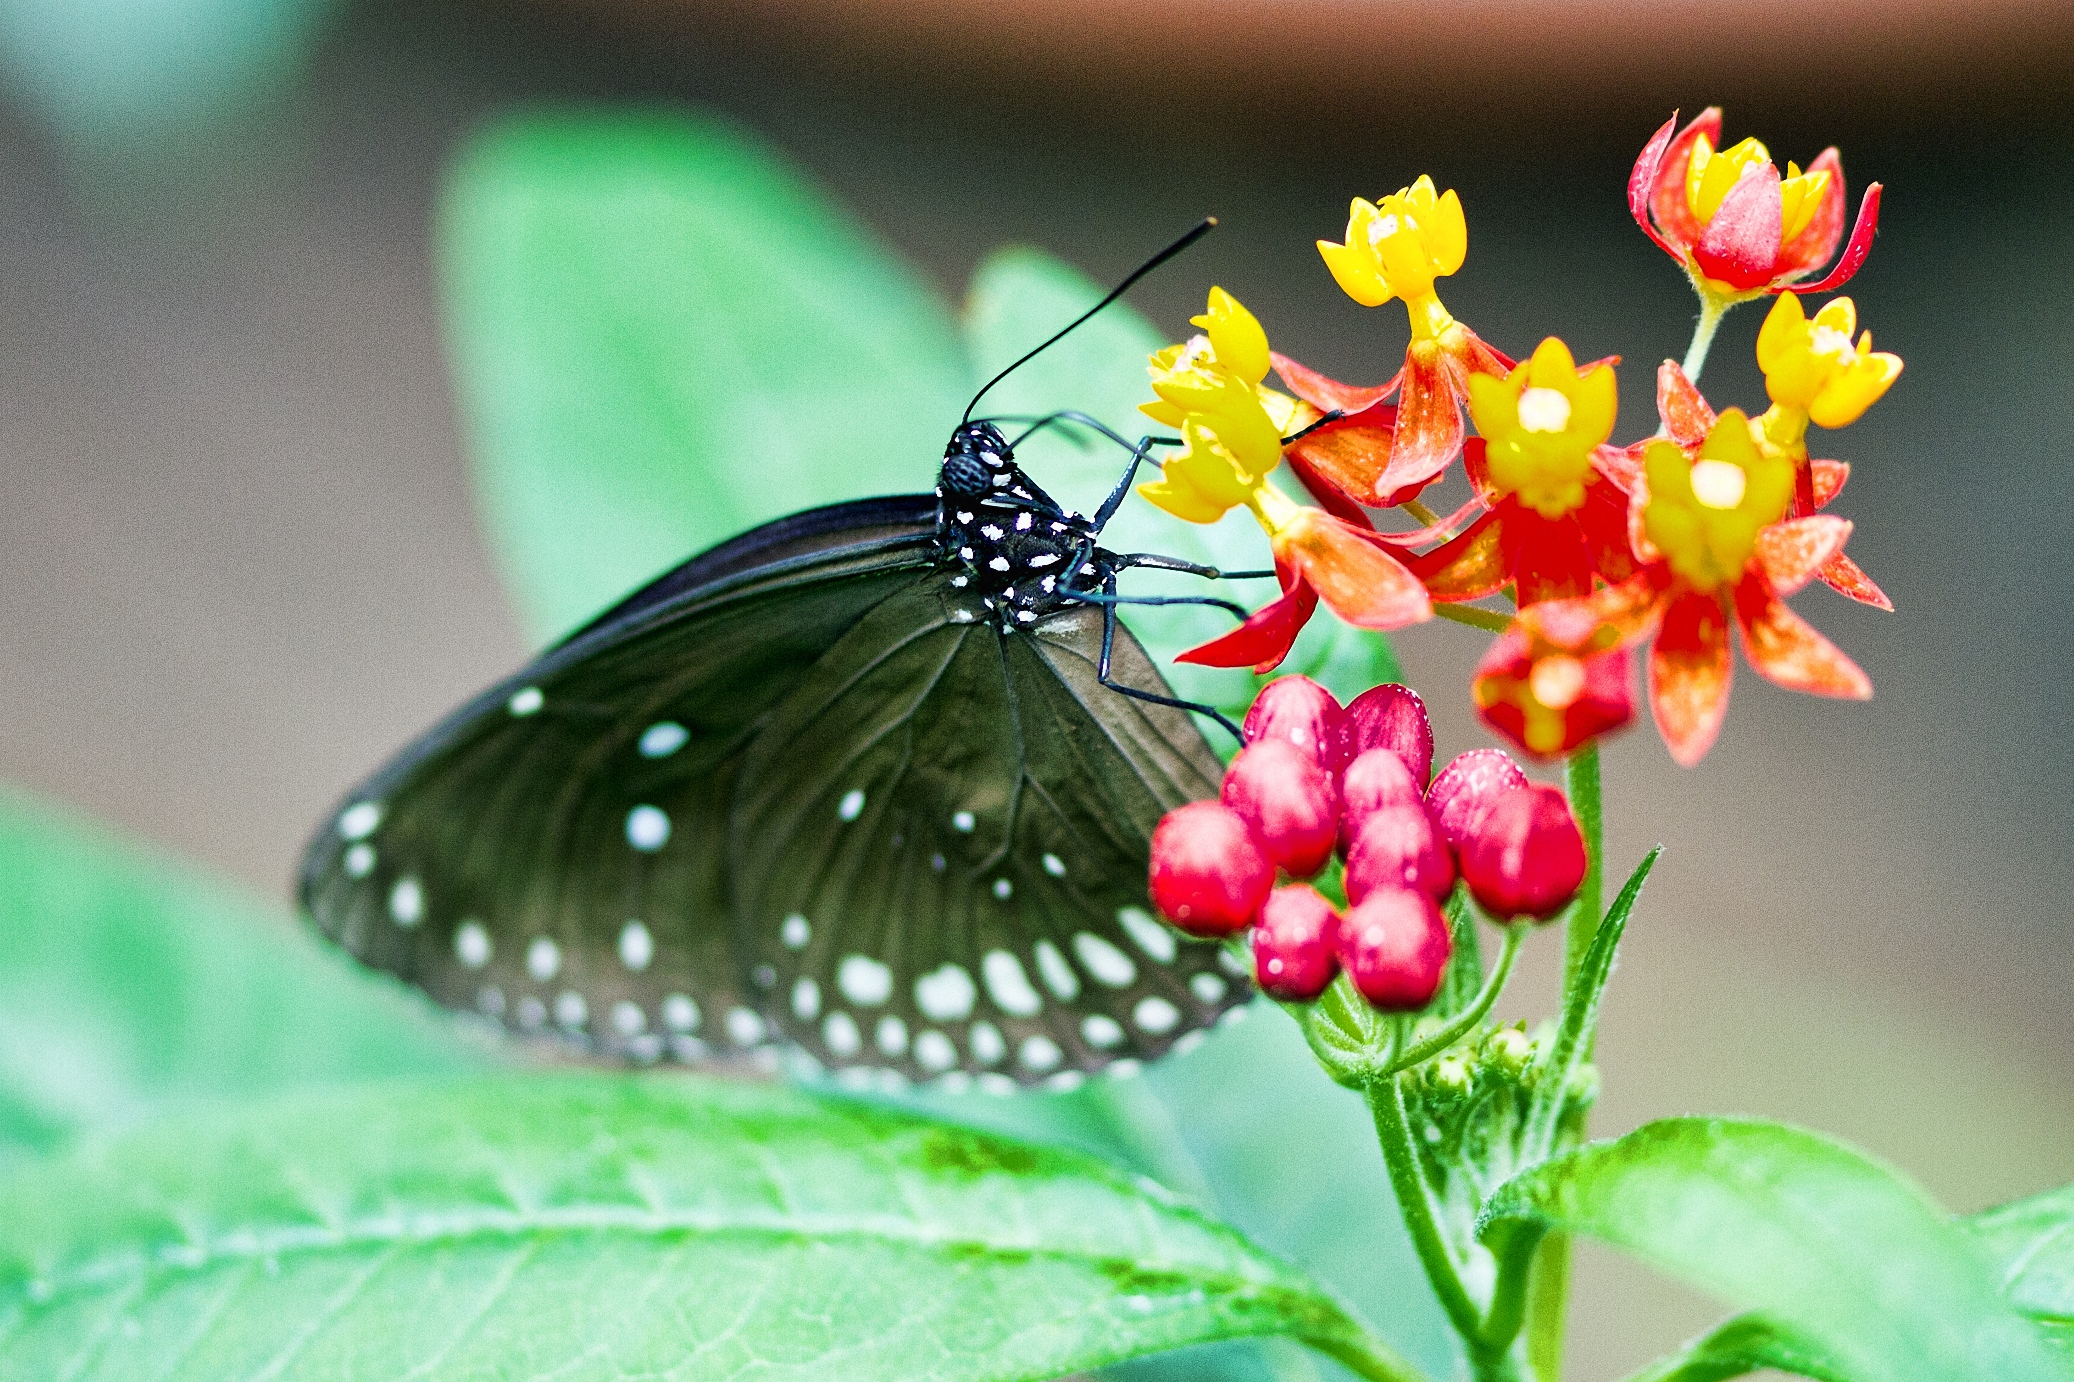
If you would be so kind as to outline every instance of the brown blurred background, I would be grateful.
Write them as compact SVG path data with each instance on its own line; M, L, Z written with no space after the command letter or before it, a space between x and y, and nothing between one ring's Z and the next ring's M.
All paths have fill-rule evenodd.
M324 16L246 89L185 124L134 103L101 120L19 51L0 150L0 776L80 806L279 896L306 830L343 786L528 651L478 537L441 353L427 222L444 161L471 127L519 102L673 100L724 110L787 150L953 295L988 248L1025 240L1111 278L1205 210L1227 227L1135 300L1173 332L1216 280L1261 313L1280 348L1347 379L1383 378L1405 343L1401 312L1364 313L1334 290L1309 243L1340 228L1348 196L1392 190L1424 171L1464 197L1471 258L1444 293L1452 310L1516 355L1558 332L1584 357L1624 354L1623 440L1650 428L1650 368L1683 349L1693 306L1682 276L1627 220L1621 189L1636 148L1673 109L1726 104L1728 138L1757 133L1783 162L1841 144L1853 199L1871 177L1889 187L1878 248L1850 290L1880 344L1909 362L1891 397L1819 450L1852 461L1853 552L1901 606L1880 616L1816 588L1795 603L1871 671L1878 699L1846 707L1785 695L1741 673L1727 733L1697 772L1675 769L1646 727L1612 745L1606 767L1615 862L1667 843L1605 1018L1600 1131L1686 1110L1762 1113L1833 1131L1891 1159L1961 1210L2074 1178L2074 929L2065 900L2074 845L2067 520L2074 494L2074 278L2069 274L2074 14L2064 3L1647 3L1054 0L982 8L939 0L669 0L586 4L362 3ZM1586 1252L1578 1292L1575 1375L1612 1376L1705 1324L1714 1308L1604 1254ZM1482 742L1462 692L1481 639L1441 624L1397 639L1409 676L1435 703L1445 753ZM1750 351L1761 309L1731 316L1705 380L1715 402L1763 406ZM1558 945L1549 937L1518 991L1544 994Z

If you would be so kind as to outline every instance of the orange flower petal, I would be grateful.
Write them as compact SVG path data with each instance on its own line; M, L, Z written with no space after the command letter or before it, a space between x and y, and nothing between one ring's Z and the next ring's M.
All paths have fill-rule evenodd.
M1359 530L1319 510L1306 510L1274 538L1277 559L1295 565L1328 607L1343 620L1358 627L1389 631L1431 618L1431 602L1419 580L1382 546L1366 539Z
M1520 622L1531 634L1556 647L1575 652L1595 652L1617 646L1629 646L1647 637L1662 615L1670 578L1667 564L1657 563L1629 579L1583 597L1539 603L1521 611Z
M1820 579L1840 593L1860 603L1889 612L1894 611L1894 605L1881 589L1847 554L1839 553L1825 564L1819 573Z
M1319 427L1285 449L1285 456L1302 459L1315 474L1356 503L1382 507L1384 495L1378 492L1377 483L1390 467L1397 410L1389 405L1379 405L1343 420Z
M1674 761L1685 767L1696 766L1713 744L1725 719L1731 686L1733 662L1726 615L1718 598L1689 592L1669 604L1651 652L1648 681L1653 716Z
M1415 353L1407 355L1391 458L1376 487L1379 492L1431 480L1443 472L1462 448L1464 433L1461 406L1445 363L1439 357L1421 361Z
M1676 361L1667 360L1659 367L1657 379L1657 408L1668 435L1683 447L1699 446L1716 421L1716 414Z
M1742 631L1746 656L1758 674L1787 689L1843 699L1866 700L1874 692L1869 678L1856 664L1797 615L1761 581L1745 578L1735 589L1736 619Z
M1426 587L1430 598L1447 603L1479 599L1501 590L1511 579L1504 560L1501 530L1496 513L1487 513L1454 539L1425 554L1407 557L1407 565Z
M1842 491L1849 478L1850 468L1848 463L1834 460L1814 459L1809 462L1812 472L1812 501L1815 508L1824 508Z
M1755 558L1776 592L1782 595L1791 594L1803 587L1834 558L1841 554L1853 527L1850 521L1830 516L1816 516L1775 523L1761 532L1756 539Z
M1400 375L1380 385L1366 387L1347 385L1331 379L1277 352L1270 351L1270 358L1276 372L1293 394L1324 411L1338 410L1350 414L1362 412L1385 399L1398 388Z

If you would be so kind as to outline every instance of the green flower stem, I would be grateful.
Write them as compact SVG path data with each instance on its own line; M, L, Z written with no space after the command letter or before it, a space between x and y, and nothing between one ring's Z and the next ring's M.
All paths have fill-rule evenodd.
M1551 1233L1543 1238L1533 1264L1528 1289L1526 1325L1527 1363L1536 1382L1561 1382L1572 1243L1567 1235Z
M1469 1295L1441 1230L1412 1138L1398 1080L1390 1077L1370 1085L1367 1094L1386 1166L1401 1214L1432 1287L1455 1329L1475 1352L1483 1330L1482 1313Z
M1512 616L1468 605L1436 602L1433 606L1433 612L1436 617L1490 632L1504 632L1512 623Z
M1476 1027L1489 1012L1506 985L1528 927L1522 924L1504 926L1502 948L1493 969L1475 998L1449 1025L1428 1039L1418 1043L1394 1058L1384 1073L1388 1075L1421 1063L1447 1049Z
M1415 500L1409 500L1397 506L1424 527L1431 527L1439 522L1440 516L1427 506Z
M1599 751L1596 742L1588 743L1570 755L1565 764L1565 786L1570 805L1582 833L1587 855L1586 873L1567 919L1565 949L1565 993L1569 989L1598 930L1603 908L1603 815Z
M1701 309L1694 333L1682 366L1688 379L1696 383L1704 366L1712 343L1725 312L1733 304L1705 291L1700 293Z

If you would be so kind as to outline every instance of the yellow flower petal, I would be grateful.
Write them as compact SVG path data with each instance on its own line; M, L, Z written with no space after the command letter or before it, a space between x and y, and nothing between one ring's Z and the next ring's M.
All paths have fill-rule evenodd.
M1250 384L1259 384L1270 368L1269 344L1265 332L1254 315L1222 288L1214 286L1210 289L1207 313L1191 318L1192 324L1204 328L1211 343L1217 363Z
M1375 307L1386 303L1393 294L1384 282L1372 257L1361 247L1319 240L1316 245L1336 282L1347 296L1362 306Z

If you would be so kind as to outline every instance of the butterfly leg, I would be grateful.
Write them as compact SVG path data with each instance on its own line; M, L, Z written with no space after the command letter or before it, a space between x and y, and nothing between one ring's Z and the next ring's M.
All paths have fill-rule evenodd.
M1207 579L1262 579L1274 577L1277 573L1272 569L1229 572L1220 569L1154 553L1128 553L1112 556L1109 564L1118 570L1136 567L1175 571L1194 575Z
M1111 676L1111 660L1117 621L1117 604L1137 602L1117 595L1115 578L1112 573L1104 582L1104 598L1096 600L1084 593L1079 597L1101 605L1103 610L1103 635L1097 671L1100 685L1131 698L1194 712L1214 720L1237 740L1243 743L1244 737L1240 727L1214 707L1135 689L1114 681ZM1200 599L1198 603L1225 603ZM1232 607L1243 619L1245 613Z

